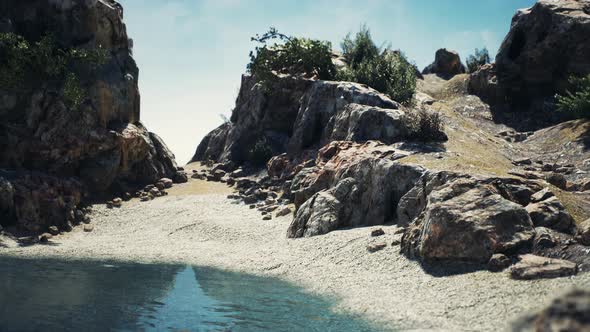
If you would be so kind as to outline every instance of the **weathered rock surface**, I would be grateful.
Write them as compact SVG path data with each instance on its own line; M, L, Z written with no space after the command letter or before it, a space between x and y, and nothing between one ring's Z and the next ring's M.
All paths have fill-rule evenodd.
M551 197L546 200L528 205L526 209L530 216L533 223L536 227L545 227L564 232L571 232L575 227L574 221L570 214L565 209L565 208L556 197Z
M291 187L291 191L298 209L294 220L287 231L288 237L298 237L320 235L339 228L382 224L395 220L395 209L401 197L414 186L425 170L418 166L401 164L394 161L408 154L378 142L370 142L363 144L348 142L333 142L320 150L315 167L305 169L296 176Z
M590 246L590 219L589 219L582 222L577 225L577 229L576 240L580 243L586 246Z
M557 92L563 90L566 86L568 77L573 74L582 75L590 73L590 45L587 40L590 33L590 4L584 0L540 0L533 7L518 11L512 20L511 29L501 45L496 60L496 66L499 83L504 90L510 103L518 107L528 108L535 100L551 97Z
M45 82L31 91L17 92L0 90L0 100L15 100L0 107L0 168L41 172L49 175L26 175L15 180L18 186L30 188L28 193L18 188L12 208L2 205L3 213L12 216L1 223L14 223L27 230L41 228L50 221L58 225L65 224L65 203L46 204L40 197L51 196L51 200L65 200L64 196L74 196L69 204L77 204L82 193L118 190L137 184L154 182L163 177L174 177L177 171L174 156L158 136L149 132L140 122L140 99L138 87L138 69L132 56L131 46L123 19L123 8L113 0L89 1L46 1L28 2L9 0L0 2L0 21L9 22L3 31L17 33L32 42L49 33L54 36L57 44L64 48L103 49L106 54L105 64L90 72L71 66L87 95L78 110L68 108L61 83ZM81 180L74 190L70 184ZM14 180L4 179L0 183ZM32 183L24 183L28 178Z
M402 252L411 257L418 257L428 261L439 260L465 261L487 263L494 253L511 253L523 247L531 244L535 233L529 216L523 206L507 199L501 195L499 179L494 180L455 176L443 173L433 175L427 174L418 187L401 200L405 202L398 210L399 220L414 220L402 237Z
M554 259L528 254L519 256L520 261L511 268L510 272L513 279L525 280L529 280L543 278L555 278L573 275L577 273L577 265L574 263L566 260Z
M536 314L530 317L526 317L520 324L516 324L514 331L529 331L531 330L539 332L562 331L586 331L590 330L590 291L578 289L571 291L564 295L554 300L547 308Z
M392 143L411 138L415 130L411 125L413 110L407 109L384 95L370 88L356 83L320 81L289 77L278 77L273 84L272 93L265 92L252 76L243 75L241 87L230 122L224 124L207 135L199 145L192 161L204 161L210 159L221 162L230 160L240 164L249 160L248 152L260 139L267 141L275 156L287 151L292 156L302 153L306 149L318 149L333 140L349 140L359 142L378 140L388 143Z
M446 79L449 79L456 75L465 73L465 68L461 61L459 54L457 52L445 49L438 49L435 55L435 61L423 70L422 74L436 74Z

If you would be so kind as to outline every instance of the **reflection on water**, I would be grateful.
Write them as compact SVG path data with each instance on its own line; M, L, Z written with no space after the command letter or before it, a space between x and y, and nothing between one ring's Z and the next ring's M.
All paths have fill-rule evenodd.
M168 265L152 265L90 262L68 262L52 260L28 260L0 257L0 331L242 331L374 331L376 328L359 319L333 313L330 309L332 303L328 300L303 293L300 289L278 280L205 268Z

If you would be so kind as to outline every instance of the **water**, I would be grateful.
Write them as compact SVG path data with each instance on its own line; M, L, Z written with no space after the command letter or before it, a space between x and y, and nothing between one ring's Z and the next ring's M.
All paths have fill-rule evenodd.
M29 260L0 257L0 331L220 331L377 331L377 328L360 319L332 312L332 301L307 294L290 284L278 280L199 267L179 266L45 260Z

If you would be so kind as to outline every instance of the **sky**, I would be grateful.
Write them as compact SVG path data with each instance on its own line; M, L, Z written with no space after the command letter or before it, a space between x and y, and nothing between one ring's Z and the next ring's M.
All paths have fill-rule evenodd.
M509 28L511 19L517 9L533 6L535 0L341 0L119 0L123 7L128 34L134 41L133 53L140 69L141 119L148 129L160 135L175 154L180 165L188 162L201 139L210 131L222 123L222 114L229 117L234 106L242 74L246 71L249 51L255 46L249 37L266 32L271 25L284 34L330 41L335 50L339 50L340 41L350 32L355 33L363 23L370 28L373 38L378 45L389 44L395 49L400 49L421 69L433 61L436 50L442 47L458 51L463 60L477 48L487 47L493 59Z

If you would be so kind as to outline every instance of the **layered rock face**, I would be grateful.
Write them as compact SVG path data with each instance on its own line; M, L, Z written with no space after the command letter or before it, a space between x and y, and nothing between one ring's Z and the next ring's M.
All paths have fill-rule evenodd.
M590 4L584 0L540 0L531 8L518 11L512 21L511 29L504 40L496 57L497 80L509 102L515 110L527 110L566 88L569 75L585 75L590 73L590 45L587 40L590 35ZM490 98L490 91L494 91L494 80L489 79L492 86L478 83L473 86L473 91L477 94ZM483 72L472 75L479 81L482 77L489 76L490 68L482 68Z
M245 75L242 79L242 84L231 119L231 123L224 124L206 136L197 149L192 161L203 161L209 159L220 162L231 161L240 164L249 160L248 152L261 137L268 142L275 155L286 152L294 156L307 149L317 149L334 140L349 140L359 142L370 140L378 140L388 143L398 142L412 137L415 130L412 124L413 111L403 107L396 102L370 88L356 83L344 82L317 81L288 77L279 77L272 83L272 88L267 91L250 76Z
M435 55L435 61L423 70L422 74L435 74L445 79L449 79L456 75L465 73L466 70L464 65L462 63L459 55L457 52L444 49L438 49Z
M140 122L140 99L138 87L138 69L132 57L131 42L126 33L122 7L114 1L2 1L0 5L0 32L21 35L32 44L50 33L58 47L65 49L104 50L106 60L92 72L73 62L68 68L78 79L86 97L78 109L69 108L61 83L41 82L39 87L21 91L0 91L0 167L18 171L5 181L14 181L13 211L3 211L8 215L14 215L18 225L30 230L37 228L28 226L36 223L52 223L60 225L67 221L54 222L45 216L55 209L70 210L84 193L123 189L138 184L153 182L162 177L175 177L177 170L174 156L158 136L149 132ZM81 183L73 193L49 195L42 194L43 202L38 201L37 193L17 184L29 178L43 178L32 173L43 173L54 180L41 182L47 184L47 188L71 187L65 178L75 178ZM36 218L25 218L20 212L28 203L39 210ZM60 201L64 195L77 197L66 203ZM10 197L6 192L3 197Z

